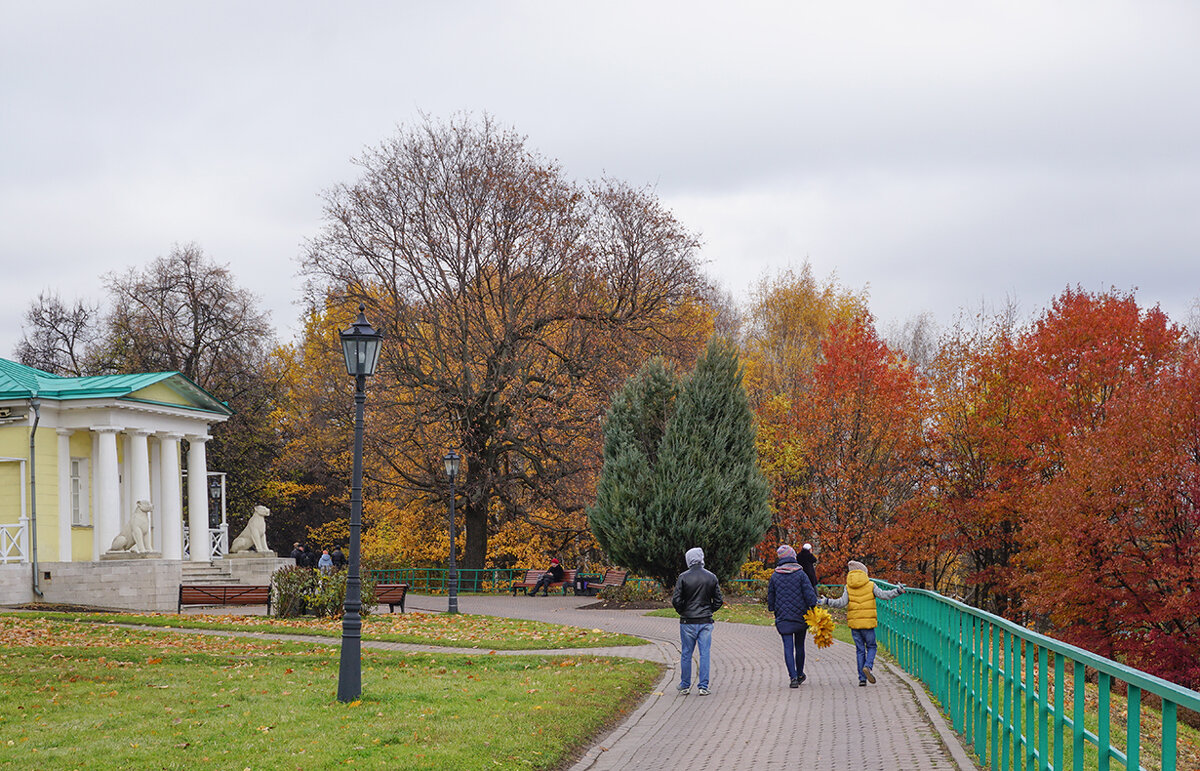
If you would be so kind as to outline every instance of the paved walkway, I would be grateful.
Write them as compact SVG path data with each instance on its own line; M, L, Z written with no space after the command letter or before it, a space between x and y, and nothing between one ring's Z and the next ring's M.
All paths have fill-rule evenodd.
M836 641L823 651L807 640L806 682L797 689L789 689L780 638L773 627L718 622L714 632L709 696L679 696L679 636L677 619L645 616L643 611L585 610L595 599L570 596L524 597L470 595L458 598L460 612L519 618L625 633L652 641L650 645L568 651L655 660L668 666L656 689L620 724L590 747L569 771L635 770L688 771L752 768L758 771L792 770L800 766L838 771L922 771L930 769L972 771L977 768L920 686L899 669L877 659L875 686L858 687L854 646ZM405 608L410 612L445 612L446 597L409 595ZM363 640L363 647L399 650L464 650ZM496 651L497 655L548 654L542 651ZM263 608L244 608L239 612L262 613ZM327 645L330 638L304 638Z
M773 627L718 622L713 637L710 696L678 696L679 640L677 619L649 617L638 611L585 610L580 607L594 602L592 598L481 596L459 597L461 612L530 619L631 634L653 641L651 646L598 650L594 652L663 661L669 668L653 693L621 724L591 747L570 771L645 769L794 769L798 767L884 771L957 768L966 771L977 768L919 686L898 669L877 661L877 684L859 688L853 646L838 642L821 651L808 639L805 671L809 679L797 689L789 689L780 638ZM407 609L437 612L446 610L445 597L409 596Z

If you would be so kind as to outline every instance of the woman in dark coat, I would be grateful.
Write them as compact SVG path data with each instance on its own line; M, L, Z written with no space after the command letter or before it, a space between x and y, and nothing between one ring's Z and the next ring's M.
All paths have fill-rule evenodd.
M782 637L785 663L790 679L790 688L797 688L806 678L804 671L805 653L804 649L807 627L804 616L807 611L819 603L814 587L798 562L795 550L790 545L782 545L777 550L777 565L769 580L767 598L767 608L774 613L776 629Z
M810 580L815 591L818 585L818 578L815 569L815 564L817 560L813 552L813 548L811 543L805 543L797 556L797 560Z

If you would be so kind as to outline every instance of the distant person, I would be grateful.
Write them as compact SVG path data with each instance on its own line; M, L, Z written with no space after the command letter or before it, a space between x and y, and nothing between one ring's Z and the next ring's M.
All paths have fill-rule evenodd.
M317 568L319 559L319 556L311 545L304 545L305 559L305 567L313 569Z
M781 545L777 550L777 565L769 580L767 596L767 608L774 613L776 630L782 637L785 665L790 678L790 688L797 688L807 678L804 672L807 623L804 618L809 609L818 605L818 598L814 588L798 561L796 551L789 545Z
M677 693L684 695L690 694L692 654L694 649L699 646L698 692L702 697L709 694L710 655L713 626L713 615L724 603L717 576L704 568L704 554L701 548L695 547L684 553L688 569L680 574L673 591L672 604L680 618L681 654L681 679Z
M869 579L866 566L860 562L852 560L848 562L848 573L845 587L841 596L835 599L822 599L823 604L836 608L847 608L847 619L856 647L856 664L860 687L876 681L873 670L877 646L875 631L877 624L876 599L889 600L907 591L902 584L893 590L883 590Z
M815 591L818 585L818 579L815 567L817 560L813 552L813 547L811 543L804 543L801 550L797 556L798 563L803 569Z
M299 542L295 542L292 550L290 556L294 560L296 565L302 567L306 566L306 556L303 548Z
M340 546L335 546L330 555L331 557L333 569L336 571L341 570L346 564L347 560Z
M539 577L533 588L527 592L527 596L534 596L538 593L539 589L543 591L543 596L548 596L548 589L551 584L563 581L565 574L558 558L552 558L549 569Z
M327 574L331 572L333 567L332 559L328 549L323 549L317 565L318 569Z

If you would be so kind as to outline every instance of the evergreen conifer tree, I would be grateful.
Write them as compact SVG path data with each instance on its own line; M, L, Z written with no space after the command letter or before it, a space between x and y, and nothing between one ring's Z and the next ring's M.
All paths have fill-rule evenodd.
M595 505L588 510L589 523L598 541L616 564L655 578L669 588L685 567L683 556L688 547L701 546L706 553L706 566L724 581L736 575L749 550L760 540L770 523L766 482L758 468L753 419L742 383L737 353L731 342L714 340L681 388L662 360L651 360L615 394L605 425L604 461Z
M699 545L706 552L706 566L723 581L736 576L747 555L769 527L768 486L758 466L753 417L743 385L737 351L730 340L711 340L706 352L684 382L662 439L655 471L655 494L650 517L673 544L673 556L664 585L670 585L680 571L686 568L683 557L685 550Z
M613 398L604 427L604 465L597 489L597 501L588 511L589 525L597 540L613 562L633 571L648 575L658 575L654 566L670 559L671 548L660 528L649 520L654 491L655 468L662 436L673 408L678 388L676 379L662 359L656 357L649 361L623 385Z

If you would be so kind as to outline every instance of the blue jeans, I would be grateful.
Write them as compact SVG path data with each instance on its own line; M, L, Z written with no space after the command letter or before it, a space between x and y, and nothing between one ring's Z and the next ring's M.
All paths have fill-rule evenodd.
M851 633L856 647L856 662L857 666L856 673L860 682L866 682L862 672L863 667L874 668L875 655L877 647L876 643L875 628L869 629L852 629Z
M798 631L790 632L780 631L783 643L785 664L790 678L794 680L804 674L805 654L805 643L807 627L803 626Z
M709 685L710 657L713 623L699 624L692 624L680 623L681 647L681 674L680 689L690 688L691 682L692 654L698 642L699 645L699 659L698 688L707 689Z

